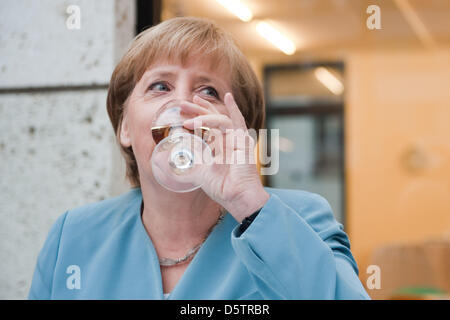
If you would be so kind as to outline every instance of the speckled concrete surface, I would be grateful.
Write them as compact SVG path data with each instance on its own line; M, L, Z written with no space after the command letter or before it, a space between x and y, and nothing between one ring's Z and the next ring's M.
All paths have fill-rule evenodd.
M112 195L112 185L124 174L118 171L112 160L116 146L112 130L105 108L106 90L96 90L88 92L72 92L0 95L0 156L1 160L0 173L0 266L0 298L22 298L26 296L34 267L35 260L50 227L57 217L68 209L90 202L102 200Z
M17 0L15 1L2 1L0 12L0 54L2 58L0 64L0 87L52 86L78 84L107 83L113 68L114 50L114 8L113 1L106 0L86 1L56 1L52 0L32 1ZM66 13L66 7L71 4L77 4L80 8L81 26L80 30L69 30L66 26L66 21L70 15Z
M126 191L129 187L124 177L124 164L117 147L105 108L107 87L113 68L134 36L135 16L134 0L42 0L38 1L18 0L2 0L0 4L0 224L0 299L23 299L27 296L38 253L42 246L49 230L56 218L70 208L113 196ZM69 5L78 5L81 15L81 28L77 30L68 30L65 23L69 15L66 10ZM94 84L99 85L94 89L90 87Z

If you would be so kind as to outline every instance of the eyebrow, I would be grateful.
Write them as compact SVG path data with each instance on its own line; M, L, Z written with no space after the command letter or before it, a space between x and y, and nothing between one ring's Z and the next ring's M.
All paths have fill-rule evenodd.
M152 71L150 70L146 77L147 81L150 79L161 77L163 78L168 77L168 78L176 76L177 71L164 70L160 70ZM195 78L195 82L205 82L212 83L220 87L222 87L226 84L220 79L216 78L212 78L205 75L200 75Z
M159 72L152 73L148 75L148 78L167 77L172 77L176 74L174 72L166 71L157 71ZM197 76L199 77L195 77L195 81L198 82L205 82L214 83L219 82L219 81L209 77L205 76Z
M154 77L172 77L176 74L174 72L166 71L159 71L152 73L151 71L150 74L148 74L147 78Z
M218 82L213 79L206 76L200 76L196 78L196 81L201 82L215 82L213 83Z

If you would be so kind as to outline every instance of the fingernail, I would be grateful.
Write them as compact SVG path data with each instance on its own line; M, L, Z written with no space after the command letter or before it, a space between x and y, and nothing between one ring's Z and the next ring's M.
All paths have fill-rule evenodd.
M194 122L194 120L192 119L187 119L189 120L185 120L183 123L183 126L188 127L189 127L193 126Z

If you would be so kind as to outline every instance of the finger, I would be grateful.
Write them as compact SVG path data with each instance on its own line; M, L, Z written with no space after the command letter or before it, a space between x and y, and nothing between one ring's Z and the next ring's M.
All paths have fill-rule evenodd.
M202 127L216 128L224 132L228 129L233 129L233 124L230 118L225 115L221 114L209 114L207 115L201 115L191 119L186 120L183 122L183 126L188 129L192 129Z
M225 94L224 99L225 104L229 113L231 119L235 127L235 128L239 128L245 130L247 130L245 120L241 112L234 99L233 95L229 92Z
M193 98L193 102L199 105L211 110L212 112L216 113L220 113L214 105L210 102L204 99L197 95L196 94Z
M211 148L213 156L216 157L222 161L219 163L224 163L222 159L222 156L224 148L224 135L221 130L213 128L208 132L208 134L207 141L206 141L210 148ZM215 162L218 163L220 162Z
M190 114L195 114L202 115L211 114L211 111L207 109L196 104L189 102L185 101L180 104L181 111Z

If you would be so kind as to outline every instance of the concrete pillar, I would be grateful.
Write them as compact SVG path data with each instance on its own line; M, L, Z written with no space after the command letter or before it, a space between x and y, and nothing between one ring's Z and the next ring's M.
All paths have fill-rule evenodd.
M0 240L0 299L21 299L27 296L38 253L51 226L58 216L67 210L77 206L114 196L127 190L129 186L124 177L124 165L118 150L106 110L106 97L109 80L115 65L134 36L135 22L135 1L123 0L71 0L65 1L43 0L38 1L16 0L0 1ZM79 10L80 29L74 28L74 15Z

